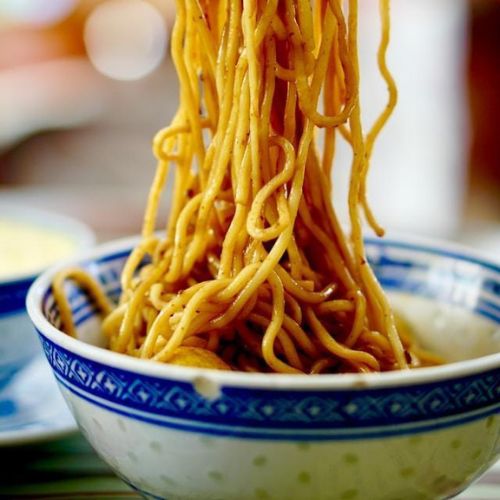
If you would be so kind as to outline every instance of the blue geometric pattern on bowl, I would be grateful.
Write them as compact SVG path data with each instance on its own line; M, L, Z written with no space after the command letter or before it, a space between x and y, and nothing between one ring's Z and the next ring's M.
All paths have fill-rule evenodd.
M221 387L221 396L214 400L208 400L197 393L191 384L143 375L91 361L57 346L39 331L45 353L60 383L73 392L92 403L128 417L168 427L209 434L269 439L330 440L337 439L361 439L413 433L452 426L496 413L500 410L500 369L465 377L417 385L386 388L346 389L307 391ZM438 301L455 304L500 323L500 268L476 258L430 248L385 240L368 240L367 245L368 256L384 288L433 298ZM121 252L87 264L87 269L97 277L112 297L119 295L119 275L128 252ZM77 325L82 325L97 313L80 289L67 285ZM59 326L59 315L49 290L43 299L43 312L52 324Z
M138 374L96 363L65 350L41 336L45 353L59 381L71 391L96 404L130 417L169 427L214 434L285 439L292 435L300 439L347 439L406 434L454 425L496 413L500 408L500 370L454 380L397 388L369 389L353 394L352 390L297 391L257 390L223 387L221 396L214 400L208 400L197 393L191 384Z
M380 282L386 290L395 290L429 298L444 303L460 306L500 324L500 266L492 264L481 259L455 252L398 242L369 239L367 243L367 256Z

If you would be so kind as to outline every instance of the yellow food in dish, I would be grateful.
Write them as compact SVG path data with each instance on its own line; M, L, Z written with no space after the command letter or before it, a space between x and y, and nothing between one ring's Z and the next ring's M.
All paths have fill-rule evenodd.
M0 279L7 279L14 276L28 274L37 272L57 261L70 255L75 251L76 247L75 241L62 232L44 227L39 227L31 223L20 220L0 217Z

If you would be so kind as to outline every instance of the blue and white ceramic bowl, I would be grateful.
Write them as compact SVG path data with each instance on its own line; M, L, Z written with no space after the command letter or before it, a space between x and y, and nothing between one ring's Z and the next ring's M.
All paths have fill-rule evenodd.
M80 339L69 338L58 329L59 318L49 286L56 269L46 272L31 288L28 298L28 311L40 335L43 347L64 395L80 427L97 452L127 482L147 497L175 499L433 499L454 496L482 474L499 457L500 429L500 265L445 245L386 239L368 242L369 256L383 285L390 293L395 306L412 323L424 343L449 357L454 362L445 366L380 374L298 376L230 373L158 364L131 358L105 350L94 305L76 289L69 290ZM66 263L82 265L98 278L113 298L119 293L119 273L134 241L129 240L101 247L77 262Z
M18 371L26 365L40 350L40 346L25 308L26 296L29 288L37 276L43 269L38 269L32 272L11 274L5 278L0 278L0 389L6 385ZM23 224L56 232L66 237L74 244L75 252L87 249L96 242L94 235L88 227L81 223L68 217L36 209L0 204L0 216L10 221L18 221ZM38 251L35 247L34 252Z

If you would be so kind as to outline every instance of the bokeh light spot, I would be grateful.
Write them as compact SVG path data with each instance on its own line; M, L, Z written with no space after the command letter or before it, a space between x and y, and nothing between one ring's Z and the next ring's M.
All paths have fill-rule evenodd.
M37 26L46 26L54 24L68 16L74 9L76 4L76 0L0 0L0 17L4 17L9 21L15 23L19 23Z
M161 13L151 4L143 0L111 0L97 6L92 12L86 22L84 35L86 48L89 58L96 69L105 75L118 80L137 80L149 74L160 64L164 57L167 43L167 29Z

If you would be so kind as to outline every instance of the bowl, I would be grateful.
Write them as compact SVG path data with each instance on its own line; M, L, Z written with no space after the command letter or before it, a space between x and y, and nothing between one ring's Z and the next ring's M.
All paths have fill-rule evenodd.
M28 310L63 394L83 434L99 454L123 480L147 497L175 499L434 499L455 496L488 469L499 457L500 429L500 266L492 261L447 244L392 238L367 241L367 252L379 278L399 311L412 323L423 343L450 358L451 364L402 372L371 374L315 375L273 375L226 372L167 365L136 359L108 351L99 329L100 320L90 300L75 288L68 289L78 331L78 340L59 331L59 314L49 286L56 270L69 265L81 265L99 279L112 299L119 295L119 274L135 240L127 240L99 247L82 257L45 272L31 287L27 301Z
M0 388L4 387L20 369L24 367L37 353L41 353L40 345L37 336L33 334L33 327L26 312L25 303L28 290L30 286L41 271L48 267L47 265L33 266L31 262L25 260L19 264L21 269L0 276ZM74 249L72 253L88 248L95 243L94 235L88 227L72 218L36 209L0 204L0 220L7 220L14 225L19 223L20 227L30 227L37 231L46 231L50 234L62 235ZM41 251L36 240L31 243L36 251ZM0 239L0 246L4 245L5 252L4 234ZM47 263L51 258L44 258ZM26 265L30 266L24 271Z

